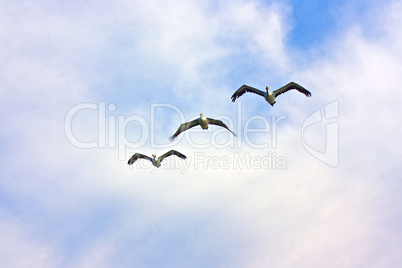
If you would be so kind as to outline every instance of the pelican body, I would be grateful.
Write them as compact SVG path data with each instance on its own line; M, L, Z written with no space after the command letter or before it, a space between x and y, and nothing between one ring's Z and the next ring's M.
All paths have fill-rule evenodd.
M159 168L161 164L160 164L163 159L162 158L158 158L155 154L152 154L152 158L153 157L151 160L152 164L157 167Z
M182 159L186 159L186 156L175 150L170 150L170 151L162 155L163 156L157 157L154 153L152 156L153 158L147 156L139 153L135 153L128 161L128 165L132 165L137 159L141 158L146 159L152 162L153 165L158 168L161 166L161 162L167 157L173 155L175 155L181 158Z
M208 122L209 124L207 117L203 116L202 112L200 115L200 116L199 120L198 118L199 124L200 125L202 129L208 129Z
M230 131L235 137L237 135L229 129L221 120L217 120L210 118L205 117L202 113L200 113L200 117L192 121L181 124L180 126L174 134L169 139L172 141L182 132L187 130L199 124L202 129L208 129L209 125L209 124L216 125L223 127Z
M290 82L284 86L274 91L270 91L268 86L266 86L266 91L264 92L258 89L245 85L241 86L232 96L231 98L233 103L234 101L245 93L248 92L254 93L264 97L265 100L273 107L276 102L276 97L290 90L295 89L302 93L307 97L311 97L311 93L306 89L298 84L294 82Z

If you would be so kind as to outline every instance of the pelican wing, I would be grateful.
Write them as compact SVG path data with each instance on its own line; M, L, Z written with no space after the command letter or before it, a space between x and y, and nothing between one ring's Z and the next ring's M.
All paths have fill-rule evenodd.
M180 126L174 134L174 135L169 138L170 141L173 141L181 132L186 131L186 130L191 128L199 124L199 120L198 118L192 121L181 124Z
M244 94L244 93L249 92L257 94L264 97L265 93L262 91L258 89L245 85L243 85L233 94L231 98L233 103L235 100Z
M311 93L306 89L298 84L294 82L290 82L284 86L274 91L273 92L275 97L288 91L291 90L295 89L304 94L308 97L312 96L311 95Z
M235 137L237 135L229 129L221 120L217 120L209 118L207 118L207 119L209 123L210 124L217 125L225 128L231 132Z
M128 161L128 165L132 165L137 159L142 158L150 160L152 163L152 158L145 155L139 153L135 153Z
M186 156L175 150L171 150L161 156L160 157L160 161L163 161L163 159L169 156L174 155L175 155L182 159L186 159Z

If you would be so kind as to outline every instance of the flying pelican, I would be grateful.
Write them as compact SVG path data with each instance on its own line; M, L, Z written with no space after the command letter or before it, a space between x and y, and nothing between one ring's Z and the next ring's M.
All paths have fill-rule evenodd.
M181 124L180 126L174 134L174 135L169 138L171 142L172 141L182 132L187 130L197 125L200 125L202 129L208 129L208 125L211 124L220 126L225 128L231 132L235 137L237 135L229 129L221 120L217 120L205 117L202 113L200 113L200 117L192 121Z
M164 154L158 158L155 154L151 155L154 157L152 158L147 156L139 153L135 153L128 161L128 165L132 165L137 159L142 158L147 159L152 162L153 165L158 168L161 166L161 161L165 158L172 155L175 155L181 158L182 159L186 159L186 156L175 150L170 150L170 151Z
M290 90L295 89L309 97L311 96L311 93L306 89L298 84L294 82L290 82L284 86L274 91L269 91L269 87L267 85L266 88L266 92L264 92L255 88L245 85L242 86L231 96L232 102L235 102L237 98L238 98L244 94L245 92L249 92L257 94L263 96L266 101L272 106L276 103L275 98L279 95L284 93Z

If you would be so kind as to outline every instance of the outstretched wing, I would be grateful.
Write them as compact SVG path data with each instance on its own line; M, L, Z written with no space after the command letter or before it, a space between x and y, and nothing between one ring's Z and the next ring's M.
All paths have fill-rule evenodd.
M264 97L264 92L260 90L246 85L242 85L232 96L231 98L233 103L235 100L244 94L244 93L249 92L257 94Z
M195 119L195 120L181 124L180 126L174 134L174 135L169 138L170 141L173 141L181 132L186 131L186 130L191 128L199 124L199 120L197 119Z
M311 93L306 89L298 84L294 82L290 82L284 86L274 91L273 92L275 97L288 91L291 90L295 89L302 93L308 97L312 96L311 95Z
M160 161L163 161L163 159L169 156L174 155L175 155L182 159L186 159L186 156L175 150L170 150L170 151L166 153L161 156L160 155L160 159L159 157Z
M135 153L128 161L128 165L132 165L137 159L142 158L147 159L151 161L152 161L152 158L149 157L145 155L139 153Z
M235 137L237 135L229 129L221 120L217 120L209 118L207 118L207 119L209 123L210 124L217 125L225 128L231 132Z

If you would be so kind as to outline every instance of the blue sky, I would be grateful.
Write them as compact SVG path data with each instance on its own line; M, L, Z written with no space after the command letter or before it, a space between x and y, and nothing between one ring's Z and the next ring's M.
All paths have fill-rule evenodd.
M6 267L229 267L399 267L401 263L401 201L401 130L397 127L401 93L397 86L401 83L402 7L401 1L173 1L55 2L43 1L0 1L0 89L1 147L0 166L2 173L0 184L0 265ZM234 104L229 98L242 83L262 89L268 85L273 90L291 81L298 82L313 93L310 99L295 91L281 95L273 108L255 94L245 94ZM224 120L237 135L236 139L226 131L214 126L206 131L195 128L183 134L172 144L168 140L182 122L196 118L200 113ZM127 165L128 158L135 152L160 155L173 148L187 155L187 160L169 157L157 171L147 161L138 161L132 166Z

